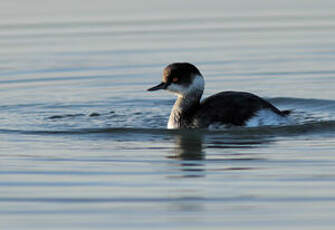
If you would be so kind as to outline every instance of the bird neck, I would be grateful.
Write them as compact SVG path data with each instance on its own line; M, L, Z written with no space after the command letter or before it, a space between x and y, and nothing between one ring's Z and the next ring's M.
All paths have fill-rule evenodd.
M169 129L182 128L186 128L191 126L193 114L197 109L200 103L201 95L202 97L202 92L198 92L200 93L194 93L184 96L186 95L179 95L173 107L169 118L168 127Z

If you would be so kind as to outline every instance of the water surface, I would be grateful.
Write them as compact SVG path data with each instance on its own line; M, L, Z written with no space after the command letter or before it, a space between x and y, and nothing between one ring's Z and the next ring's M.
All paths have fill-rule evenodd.
M194 0L191 8L188 1L157 2L148 0L141 4L128 1L68 2L47 3L38 0L31 4L15 1L1 2L0 44L0 229L236 229L333 229L335 212L335 90L335 20L333 1L306 1L302 6L300 1L263 1L243 2L213 1L209 4ZM264 97L281 109L290 109L294 124L280 127L236 128L225 130L166 130L166 123L175 98L166 92L148 93L146 89L160 82L162 68L174 61L188 61L198 66L206 79L205 97L222 90L238 90L251 92Z

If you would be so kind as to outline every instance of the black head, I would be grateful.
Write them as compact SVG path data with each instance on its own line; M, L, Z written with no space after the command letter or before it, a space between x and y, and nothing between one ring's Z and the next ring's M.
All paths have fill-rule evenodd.
M201 77L201 78L203 82L202 76L198 68L193 65L189 63L173 63L165 67L163 71L162 82L158 85L154 87L148 89L148 91L153 91L162 89L166 89L177 93L182 93L191 86L194 81L195 77Z

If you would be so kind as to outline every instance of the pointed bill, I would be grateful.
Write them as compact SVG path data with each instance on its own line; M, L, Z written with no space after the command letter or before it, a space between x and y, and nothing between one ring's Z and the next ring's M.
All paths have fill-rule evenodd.
M151 88L147 89L147 91L156 91L157 90L166 89L167 85L168 84L163 82L159 84L158 85Z

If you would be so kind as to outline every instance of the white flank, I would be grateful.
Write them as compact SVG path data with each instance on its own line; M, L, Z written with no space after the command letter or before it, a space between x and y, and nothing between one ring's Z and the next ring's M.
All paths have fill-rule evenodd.
M265 109L258 111L255 116L254 116L246 122L246 127L253 127L271 125L283 125L292 124L292 120L290 118L281 116L268 109Z

